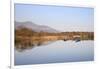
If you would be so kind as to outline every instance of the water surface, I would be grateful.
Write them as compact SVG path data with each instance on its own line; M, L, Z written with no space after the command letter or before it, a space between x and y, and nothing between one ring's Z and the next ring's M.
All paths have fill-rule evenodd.
M42 42L38 44L36 44L32 46L26 46L22 48L20 46L15 48L15 65L22 65L35 64L39 64L52 63L65 62L69 62L84 61L90 61L94 60L94 41L90 40L85 41L84 39L84 41L76 42L71 40L67 41L57 40L59 41L51 41L53 42L49 41L47 42Z

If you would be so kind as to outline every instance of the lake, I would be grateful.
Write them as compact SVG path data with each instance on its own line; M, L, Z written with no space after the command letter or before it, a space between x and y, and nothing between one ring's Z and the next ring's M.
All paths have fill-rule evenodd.
M66 41L60 40L56 41L49 41L36 43L32 46L28 46L20 47L22 46L15 47L15 53L14 51L15 61L15 65L24 65L35 64L39 64L54 63L58 63L67 62L71 62L86 61L93 61L94 59L94 41L92 40L85 40L77 42L70 40Z

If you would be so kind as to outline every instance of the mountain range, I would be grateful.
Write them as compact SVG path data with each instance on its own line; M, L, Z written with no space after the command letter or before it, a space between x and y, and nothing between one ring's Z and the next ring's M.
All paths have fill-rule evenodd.
M43 25L39 25L29 21L21 22L15 21L15 29L19 29L24 28L30 29L36 32L44 32L53 33L57 33L60 32L48 26Z

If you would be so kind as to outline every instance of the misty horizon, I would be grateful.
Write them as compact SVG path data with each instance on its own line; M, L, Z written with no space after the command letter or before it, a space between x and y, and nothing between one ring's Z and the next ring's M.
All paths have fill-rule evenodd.
M94 32L92 31L61 31L55 28L53 28L49 26L43 25L38 25L40 26L49 27L59 32ZM26 23L27 22L32 23L36 25L37 25L37 24L31 21L13 21L15 22L22 23ZM23 26L22 25L22 27L23 27Z

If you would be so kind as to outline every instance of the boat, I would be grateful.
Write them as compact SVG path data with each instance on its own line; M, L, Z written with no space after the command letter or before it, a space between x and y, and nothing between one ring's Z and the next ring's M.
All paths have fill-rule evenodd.
M73 37L73 41L74 39L76 43L77 42L81 41L80 38L80 36L78 35L74 36Z
M64 39L64 41L67 41L67 39Z
M82 40L78 39L76 40L74 41L77 42L81 41Z

